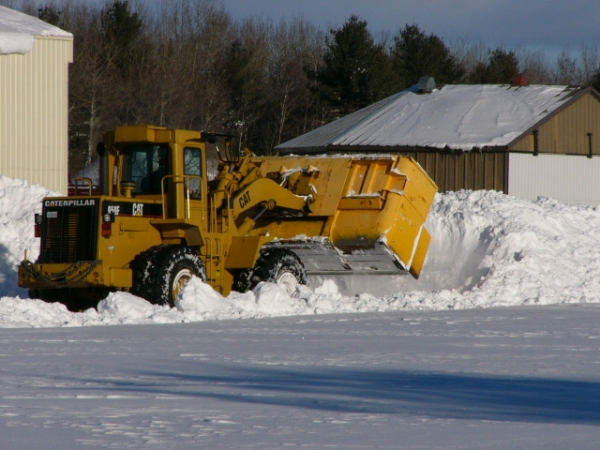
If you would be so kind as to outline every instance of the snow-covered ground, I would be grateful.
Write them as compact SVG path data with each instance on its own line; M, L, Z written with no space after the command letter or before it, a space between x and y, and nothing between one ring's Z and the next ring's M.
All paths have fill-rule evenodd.
M600 444L600 237L600 209L567 205L546 198L531 202L492 192L461 192L438 195L426 225L434 237L422 278L416 282L407 277L388 287L389 295L369 295L377 283L365 283L363 295L343 296L332 281L288 295L276 285L263 284L253 292L222 297L197 279L188 285L174 309L155 306L125 293L112 294L94 310L73 314L60 305L27 299L26 292L16 286L16 267L27 248L34 259L38 245L33 236L33 218L46 189L0 176L0 364L0 448L22 449L41 448L248 448L361 449L365 448L452 449L596 449Z

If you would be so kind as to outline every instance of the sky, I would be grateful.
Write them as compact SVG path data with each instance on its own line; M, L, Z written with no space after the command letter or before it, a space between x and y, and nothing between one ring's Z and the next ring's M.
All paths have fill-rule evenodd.
M324 29L339 28L353 13L368 22L370 30L374 35L386 30L394 34L406 24L416 24L427 33L433 33L442 38L448 46L450 42L468 38L470 42L482 42L489 47L505 46L512 49L523 46L532 50L543 50L548 54L558 54L564 50L574 54L579 53L582 45L594 47L600 43L600 30L597 20L600 15L600 2L596 0L451 0L302 0L224 0L225 7L235 19L254 15L271 17L275 20L300 16Z
M235 20L252 16L269 17L276 21L298 17L302 17L324 30L340 28L353 13L368 22L369 28L376 38L387 32L393 36L407 24L416 24L428 34L434 34L442 38L448 46L465 40L470 44L481 43L488 48L526 49L533 51L539 50L553 59L565 50L572 57L580 56L582 45L593 50L600 44L600 27L596 24L600 13L600 0L426 0L215 0L221 1ZM159 4L162 0L133 0L150 6ZM103 4L108 0L71 0L77 2Z

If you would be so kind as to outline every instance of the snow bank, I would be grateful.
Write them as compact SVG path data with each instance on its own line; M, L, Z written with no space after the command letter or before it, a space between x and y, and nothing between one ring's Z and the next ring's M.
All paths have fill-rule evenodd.
M433 237L426 265L419 281L406 276L396 280L393 295L378 296L367 293L354 296L343 296L334 282L327 280L314 290L301 286L291 297L278 285L264 283L246 294L234 293L225 298L198 279L192 280L180 296L174 308L155 306L128 293L114 293L100 303L97 310L89 310L83 313L71 313L61 305L26 299L26 292L16 286L16 268L26 248L34 255L38 253L38 243L33 237L33 214L40 209L40 199L49 192L40 186L30 186L23 181L0 177L0 223L4 232L0 235L0 327L43 327L191 322L209 320L238 319L298 315L409 310L437 310L544 304L599 302L600 295L600 210L592 207L568 205L546 198L531 202L492 191L462 191L437 195L427 225Z
M31 186L26 181L13 179L0 175L0 296L6 296L27 295L27 291L17 286L17 266L23 258L25 250L29 249L34 260L39 252L39 240L35 239L33 233L34 224L33 219L35 213L41 213L41 199L47 195L58 195L38 185Z

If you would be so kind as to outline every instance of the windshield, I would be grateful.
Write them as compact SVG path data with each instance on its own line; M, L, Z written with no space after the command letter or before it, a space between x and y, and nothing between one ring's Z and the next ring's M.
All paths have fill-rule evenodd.
M163 178L168 172L168 144L157 145L153 144L138 144L125 147L122 180L135 182L135 188L133 192L136 194L157 194L161 193L161 183Z

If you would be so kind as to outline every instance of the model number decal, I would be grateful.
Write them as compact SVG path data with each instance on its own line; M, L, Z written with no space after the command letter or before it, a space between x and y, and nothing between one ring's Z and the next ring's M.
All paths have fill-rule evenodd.
M102 207L103 214L109 213L115 216L149 217L162 217L162 205L137 202L117 202L107 201L103 203L103 209Z

